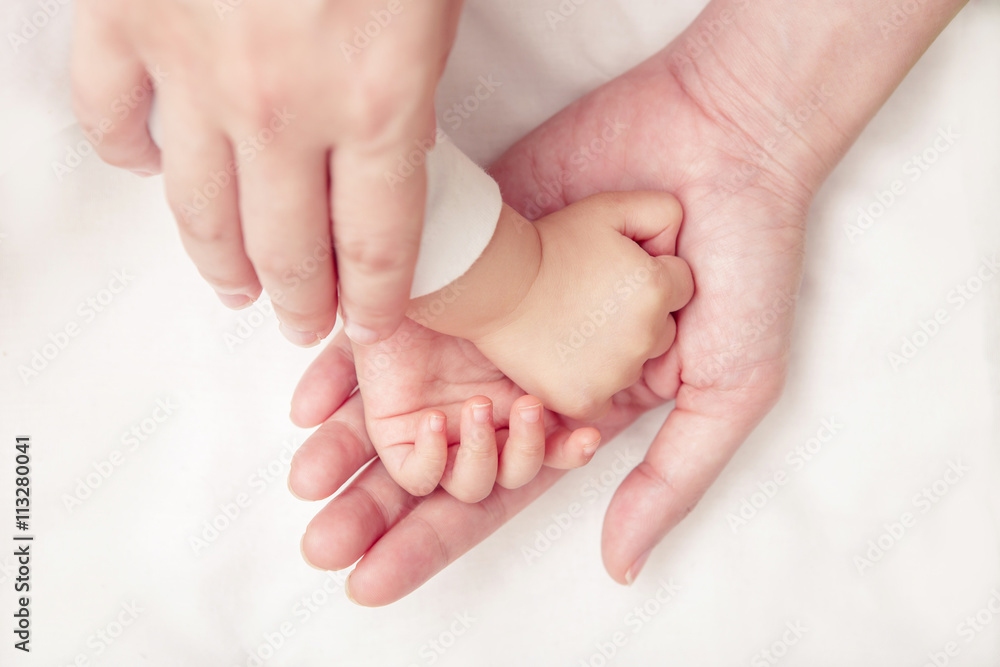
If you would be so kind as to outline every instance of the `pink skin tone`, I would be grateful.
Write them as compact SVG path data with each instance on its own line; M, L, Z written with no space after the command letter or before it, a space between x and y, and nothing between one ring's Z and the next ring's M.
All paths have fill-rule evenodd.
M695 298L677 317L677 342L665 356L646 363L641 380L615 397L611 411L595 424L608 439L648 409L674 398L676 405L641 464L621 483L608 510L601 544L605 566L616 582L633 582L657 542L692 509L734 453L780 395L787 367L794 302L803 265L805 217L815 191L930 43L965 3L958 0L930 1L888 40L881 38L879 23L891 10L890 4L853 0L833 5L815 0L714 0L685 33L660 53L561 112L508 151L492 169L513 206L528 209L543 184L556 182L577 149L600 135L608 119L626 122L628 129L591 168L563 184L562 201L551 202L543 213L601 191L655 189L674 192L684 207L685 221L676 248L699 278ZM418 499L401 490L377 461L315 516L304 536L304 555L319 567L342 568L361 558L348 581L349 594L362 605L384 605L406 595L493 532L503 522L544 492L562 473L545 467L532 482L516 490L498 488L480 503L464 504L440 490ZM358 398L348 398L354 386L351 357L333 348L321 357L302 380L293 403L293 415L301 425L324 423L295 459L289 482L297 490L308 473L313 498L331 494L372 455ZM486 383L481 369L457 356L454 340L437 334L412 353L424 364L448 364L449 380L470 395L480 386L502 415L520 390L494 373ZM424 379L403 370L392 381L418 405ZM688 47L720 23L726 27L707 48L694 55ZM576 427L575 422L551 415L556 429ZM447 386L433 385L435 398L451 391ZM306 473L315 464L324 472Z
M72 71L75 112L83 129L102 138L95 148L105 161L145 176L162 171L166 190L185 249L226 307L244 308L267 289L284 335L297 346L315 345L333 329L339 304L354 340L367 345L390 335L405 316L427 192L424 162L409 160L407 177L386 181L416 148L433 141L434 93L456 33L462 0L399 4L378 0L319 0L295 5L274 1L244 3L108 0L82 0L75 4ZM147 122L152 94L131 94L155 85L162 123L162 150L151 140ZM386 29L381 38L359 42L358 35L375 17Z
M408 327L407 333L373 347L355 346L353 352L361 362L358 383L365 407L367 431L382 462L396 483L412 495L426 496L439 485L464 502L478 502L490 493L496 481L506 488L518 488L533 479L544 462L545 442L541 406L580 421L590 421L610 411L614 394L636 382L646 362L663 354L673 342L676 329L671 313L689 302L694 286L688 265L672 254L682 215L677 199L665 193L637 192L595 195L531 223L505 205L491 242L469 270L447 287L414 300L409 311L414 320L432 331L467 340L505 377L531 394L513 406L507 433L496 434L492 401L484 395L468 400L460 410L452 395L436 407L422 391L420 410L399 411L411 401L396 391L395 380L402 373L423 373L428 388L441 382L438 365L413 366L426 358L410 351L423 326ZM570 445L592 453L600 436L593 428L585 428L570 436ZM660 257L650 257L641 244L657 245L671 253Z

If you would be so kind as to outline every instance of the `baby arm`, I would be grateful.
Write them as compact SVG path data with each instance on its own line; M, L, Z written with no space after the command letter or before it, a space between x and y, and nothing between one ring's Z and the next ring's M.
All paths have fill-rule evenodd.
M441 290L412 300L408 316L427 328L471 341L493 363L524 390L540 398L548 408L572 418L591 422L607 412L614 394L639 380L644 362L665 353L674 339L675 327L671 313L683 307L693 295L693 280L687 263L673 255L651 257L639 244L653 240L673 248L682 218L680 204L670 194L651 192L598 194L532 223L504 204L494 236L481 256L465 274Z
M431 330L469 340L508 377L531 395L518 400L516 408L540 403L571 418L592 419L609 409L612 395L637 381L645 361L664 353L674 338L672 312L683 306L692 295L692 278L686 263L674 256L652 257L638 244L654 238L656 247L672 253L681 218L680 206L671 195L650 192L596 195L532 224L504 205L492 237L471 268L443 288L412 300L408 314L415 322ZM372 439L388 471L402 487L419 496L430 492L439 483L455 496L466 500L479 499L497 482L510 489L531 481L551 453L542 448L511 452L511 443L531 440L514 434L527 428L543 429L542 423L522 424L524 412L511 410L511 437L501 454L504 463L498 476L495 448L476 446L477 431L487 438L492 435L493 414L478 420L475 408L492 413L488 399L469 399L461 411L460 424L449 425L441 410L429 410L422 414L411 441ZM360 377L362 391L386 392L390 388L372 385ZM461 433L461 446L449 448L448 433ZM492 451L491 466L478 459Z

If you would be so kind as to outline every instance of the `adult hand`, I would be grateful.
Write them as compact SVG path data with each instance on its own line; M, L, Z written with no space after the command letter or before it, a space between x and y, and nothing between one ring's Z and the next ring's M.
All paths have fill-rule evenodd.
M81 0L76 7L72 68L75 107L80 123L105 161L147 175L163 170L167 195L188 254L228 307L245 307L267 288L286 337L300 345L313 345L333 329L337 310L337 275L348 334L364 345L391 334L401 321L407 304L422 224L426 186L423 159L409 157L431 146L434 128L433 94L454 38L462 0L427 3L374 0L346 2L176 2L172 0ZM147 121L154 84L162 119L162 154L149 135Z
M615 579L625 583L636 576L644 553L692 508L729 458L777 398L784 378L794 299L802 263L803 224L810 193L779 176L756 167L748 154L739 154L733 131L713 117L655 62L647 63L573 105L517 144L492 168L511 204L527 214L544 214L599 191L665 189L676 193L686 212L677 248L691 265L696 282L695 299L677 315L677 341L668 355L646 363L642 380L616 397L614 411L597 425L606 439L647 410L676 396L677 404L643 462L623 483L609 508L603 544L606 566ZM422 502L393 485L378 463L360 476L310 524L303 546L310 561L328 568L345 567L367 552L351 577L351 594L364 604L383 604L406 594L492 531L554 481L558 473L549 470L529 486L514 491L499 489L479 505L461 505L438 491ZM354 387L348 355L328 349L304 377L296 393L293 412L302 426L316 424L337 410L297 454L290 480L294 490L313 499L331 495L371 454L358 404L340 405ZM405 356L391 383L397 392L421 395L425 375L402 377L411 360ZM725 183L753 165L754 175L735 195L720 194ZM581 170L560 171L576 155L598 155ZM456 385L475 371L466 365L448 379ZM562 183L562 200L541 194ZM449 339L442 337L436 344L443 354ZM669 109L670 123L662 123L662 109ZM494 395L482 387L471 387L478 393Z
M449 424L455 425L464 400L479 394L492 400L497 442L509 444L519 427L516 406L537 401L508 379L467 341L432 331L406 320L393 337L376 346L351 346L342 334L336 336L305 373L293 398L292 419L306 428L326 421L296 452L289 477L289 488L302 499L319 500L328 497L377 455L372 440L402 433L411 436L429 408L445 411ZM406 492L391 477L383 460L378 458L312 520L302 540L303 555L314 566L334 570L350 566L389 530L389 535L369 552L351 578L365 604L384 604L400 598L488 534L558 478L559 471L588 463L598 443L592 428L583 428L546 410L543 419L544 468L525 486L512 493L500 479L486 499L472 504L458 500L446 485L421 498ZM610 437L643 412L662 401L641 383L618 395L611 411L601 422L602 435ZM449 448L448 467L455 467L461 449L470 449L465 442ZM384 543L386 557L394 567L390 578L377 566ZM496 448L468 452L497 464ZM358 376L369 389L364 406L356 389ZM458 442L457 432L451 432L449 442ZM507 449L501 451L501 471Z
M607 437L651 405L675 396L677 404L643 461L623 483L609 506L603 538L603 558L612 577L627 584L635 578L654 544L690 511L738 447L779 396L785 375L794 302L802 266L805 216L814 191L920 55L963 4L962 0L937 0L931 10L913 17L895 41L879 39L880 6L854 0L823 14L819 0L768 0L748 5L744 0L715 0L697 21L665 51L566 109L510 150L493 169L512 205L531 217L600 191L661 188L676 193L686 212L677 252L690 263L697 284L694 299L677 317L677 343L667 355L647 363L641 382L620 395L619 409L598 425ZM335 538L341 566L364 555L349 579L349 593L362 604L385 604L407 594L485 537L551 485L558 473L548 470L520 490L499 489L478 505L466 505L436 492L421 502L400 492L376 463L323 510L324 522L310 524L305 545ZM297 392L300 408L316 421L337 410L296 458L290 482L296 488L298 466L320 457L334 462L329 492L372 456L365 448L360 405L338 405L352 379L315 373L306 376ZM358 528L353 517L376 517L373 526ZM316 363L335 371L328 358ZM546 193L562 188L559 200Z

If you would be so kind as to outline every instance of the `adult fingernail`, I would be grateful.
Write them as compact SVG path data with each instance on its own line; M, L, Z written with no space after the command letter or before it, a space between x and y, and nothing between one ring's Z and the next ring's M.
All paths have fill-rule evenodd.
M304 549L304 545L305 535L303 535L300 541L300 552L303 559L306 563L308 565L314 569L321 571L327 571L322 568L318 567L311 562L305 554Z
M431 430L440 433L444 431L445 421L444 417L439 415L435 415L430 418L429 422Z
M355 599L351 593L350 588L350 582L353 571L345 580L344 588L345 594L349 601L350 601L356 605L361 606L359 602Z
M217 296L225 307L235 310L240 310L250 306L253 302L252 298L243 294L224 294L216 291Z
M292 329L284 324L279 322L279 329L286 339L298 346L303 347L312 347L320 343L320 337L314 333L302 332Z
M379 341L379 335L374 331L365 327L356 324L349 320L345 320L344 331L350 340L355 343L361 345L373 345Z
M635 580L641 571L649 557L652 550L647 550L646 552L639 556L629 569L625 576L627 585L631 585Z
M477 405L473 406L473 417L475 422L481 424L485 424L489 422L492 416L492 405L487 403L488 404Z
M541 419L542 405L533 405L535 406L530 406L519 408L519 413L523 421L530 423L536 423Z
M290 476L287 480L287 484L288 490L292 496L298 500L305 502L309 502L307 499L302 497L296 493L292 487Z
M344 332L351 341L360 345L373 345L378 342L378 334L367 327L364 327L345 318L344 321Z

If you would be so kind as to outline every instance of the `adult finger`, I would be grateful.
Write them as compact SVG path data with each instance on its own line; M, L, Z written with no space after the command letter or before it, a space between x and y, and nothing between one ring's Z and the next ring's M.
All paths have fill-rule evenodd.
M393 527L367 550L349 577L346 586L351 599L364 606L379 606L391 603L407 595L491 534L555 483L564 472L543 466L536 478L519 489L511 490L496 486L490 495L477 503L463 503L440 489L403 516L388 523ZM349 523L350 517L344 512L338 514L337 530ZM369 500L360 506L351 507L352 513L370 509L373 503ZM379 531L368 530L368 536ZM340 502L340 496L332 504Z
M291 421L299 427L311 428L325 421L344 404L358 386L357 372L351 345L345 334L341 330L310 365L303 375L294 391L291 404Z
M342 485L375 456L376 452L364 428L362 403L359 395L355 395L333 418L327 421L308 438L293 456L288 478L288 485L291 492L303 500L320 500L334 494Z
M245 131L248 138L240 142L237 153L240 164L239 202L246 250L261 282L270 297L283 334L296 345L307 347L317 344L332 330L336 320L336 275L334 269L328 199L329 177L327 151L323 148L296 145L283 135L290 120L277 113L263 127Z
M358 344L369 345L389 337L401 322L408 304L423 222L427 182L419 134L405 133L402 140L376 147L348 144L339 146L333 158L334 189L333 200L334 234L340 282L340 295L347 334ZM422 157L408 164L411 153ZM400 162L407 163L407 169L400 173Z
M309 523L301 541L302 554L308 563L320 569L338 570L348 567L357 560L398 521L424 500L407 493L393 481L379 460L374 460L346 489L323 508Z
M216 292L225 306L232 308L248 307L260 294L261 287L253 267L245 252L239 216L235 164L230 143L226 136L200 113L198 104L178 91L165 91L160 97L160 139L163 145L164 180L167 198L176 219L182 243L201 274Z
M97 14L87 2L76 7L71 68L74 111L86 136L102 159L112 165L129 169L143 177L160 172L160 152L149 133L147 122L153 91L153 82L134 50L114 23Z
M691 511L736 451L772 406L780 392L780 383L726 391L697 389L682 384L675 407L654 440L644 460L624 480L613 497L606 514L602 538L602 555L607 571L618 583L631 584L640 572L654 546Z

